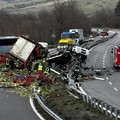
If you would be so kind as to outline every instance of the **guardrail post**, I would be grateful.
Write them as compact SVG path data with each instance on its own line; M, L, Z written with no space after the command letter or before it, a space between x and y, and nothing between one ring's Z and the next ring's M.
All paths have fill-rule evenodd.
M95 99L94 103L95 101L94 107L97 108L98 108L99 103L98 99L95 98Z
M120 120L120 110L118 110L118 120Z
M93 100L94 108L96 108L96 99L94 97Z
M115 109L115 120L118 120L118 111L119 110Z
M112 115L113 111L113 107L111 106L109 106L110 114L110 118L112 118L113 114Z
M97 108L101 108L99 107L100 103L100 100L97 99L97 105L96 103Z
M90 101L91 103L91 107L93 104L93 98L91 98Z
M86 97L83 93L82 96L85 103L86 101L85 97Z
M105 103L101 102L101 112L103 113L104 112L103 108L104 104Z
M108 104L105 103L105 109L106 111L105 112L107 116L108 113Z
M87 94L87 103L89 103L90 98Z

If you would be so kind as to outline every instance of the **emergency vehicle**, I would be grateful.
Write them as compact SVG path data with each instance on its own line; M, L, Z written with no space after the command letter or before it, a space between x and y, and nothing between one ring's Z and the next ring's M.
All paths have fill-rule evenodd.
M113 67L114 66L116 68L120 67L120 45L116 45L113 49L112 47L111 53L113 53L114 57Z

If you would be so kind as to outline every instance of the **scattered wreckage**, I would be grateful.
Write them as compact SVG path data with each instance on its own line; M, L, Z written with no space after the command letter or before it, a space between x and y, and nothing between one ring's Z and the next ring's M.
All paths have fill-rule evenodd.
M53 53L48 53L48 49L47 49L42 45L40 43L33 40L29 38L24 36L20 36L16 41L10 51L9 56L7 56L8 59L5 58L6 61L9 60L9 66L11 70L17 69L15 70L19 70L17 71L27 69L28 72L31 71L29 72L31 73L27 73L27 77L26 75L22 77L21 76L21 75L16 76L16 77L13 81L16 83L22 82L23 83L27 86L33 81L33 78L31 74L32 73L34 72L34 76L36 77L37 75L38 66L39 62L41 62L45 57L46 62L44 65L44 67L54 68L58 70L58 66L60 66L60 68L61 78L66 78L66 76L64 74L65 71L63 69L65 68L66 71L69 71L69 64L73 62L76 57L76 56L73 57L72 53L68 49L60 50L56 52L56 51ZM56 77L51 75L54 73L53 72L50 68L50 70L52 73L52 74L46 75L43 71L42 77L40 78L37 77L42 83L54 83L55 78ZM84 53L83 55L81 52L81 56L84 56ZM16 65L19 64L19 66ZM82 57L80 58L83 59ZM33 71L37 71L35 72ZM86 56L86 53L85 55Z

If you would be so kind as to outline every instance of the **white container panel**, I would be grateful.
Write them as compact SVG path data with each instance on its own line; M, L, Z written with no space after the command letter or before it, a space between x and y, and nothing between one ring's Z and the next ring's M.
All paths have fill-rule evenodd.
M35 44L31 43L33 42L28 41L25 39L20 37L15 44L11 50L10 53L16 57L24 61L26 61L35 47Z

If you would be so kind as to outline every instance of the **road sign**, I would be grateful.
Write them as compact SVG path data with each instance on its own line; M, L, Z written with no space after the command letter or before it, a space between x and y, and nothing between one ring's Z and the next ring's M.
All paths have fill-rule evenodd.
M53 38L56 38L56 35L54 33L50 36Z

